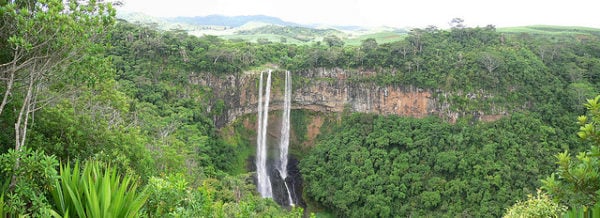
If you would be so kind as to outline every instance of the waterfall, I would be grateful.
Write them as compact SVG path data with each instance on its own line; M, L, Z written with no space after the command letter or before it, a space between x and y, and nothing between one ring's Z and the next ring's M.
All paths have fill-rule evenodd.
M288 153L289 140L290 128L290 117L291 95L291 79L290 72L286 70L285 81L285 86L284 99L282 120L281 127L280 142L279 146L280 152L280 165L278 166L278 170L287 190L290 205L294 205L290 191L288 186L286 182L287 175Z
M269 70L268 73L266 84L264 100L264 106L263 103L263 72L261 72L259 87L258 112L257 147L256 163L258 184L258 190L263 198L272 198L272 189L270 180L268 175L267 168L267 148L266 137L268 121L269 101L270 96L271 76L271 70Z
M273 198L273 190L267 169L267 140L268 118L271 84L271 69L268 72L266 83L263 88L264 72L261 72L259 84L258 109L257 147L256 163L257 175L257 187L259 192L263 198ZM294 203L289 186L288 186L286 181L287 175L288 153L290 130L291 91L292 89L291 73L286 70L285 79L285 87L283 103L283 111L280 136L279 149L279 164L276 168L285 186L287 193L289 205L294 205Z

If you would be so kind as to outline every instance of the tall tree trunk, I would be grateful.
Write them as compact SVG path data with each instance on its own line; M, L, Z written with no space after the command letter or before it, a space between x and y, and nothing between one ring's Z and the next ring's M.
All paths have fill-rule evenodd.
M6 105L8 101L8 98L11 94L15 78L16 70L16 62L15 60L12 64L11 68L9 71L9 78L7 78L7 85L3 98L2 102L0 104L0 115L2 114L3 110Z
M31 103L33 92L33 86L35 79L35 75L31 74L29 78L27 93L24 100L18 115L17 121L15 124L15 151L21 153L19 152L23 152L23 149L26 137L28 121L30 113L32 112ZM16 185L17 179L16 174L13 174L11 179L10 188L13 189ZM19 167L20 169L20 158L17 158L15 164L14 169L15 173Z
M32 116L36 109L37 97L37 91L33 89L39 89L38 82L43 75L45 70L50 69L52 60L48 59L43 63L34 63L29 74L28 82L27 87L26 94L24 99L15 124L15 152L23 152L25 145L27 131L29 123L30 115ZM11 189L15 187L17 181L16 174L14 174L11 180L10 187ZM15 173L20 166L20 158L17 158L15 164L14 169ZM41 67L37 67L41 65Z

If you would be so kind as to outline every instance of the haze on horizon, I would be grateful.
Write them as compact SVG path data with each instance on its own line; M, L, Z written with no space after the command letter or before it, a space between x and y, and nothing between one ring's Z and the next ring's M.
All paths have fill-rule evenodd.
M126 12L139 12L158 17L197 16L203 16L216 14L229 16L246 15L264 15L277 17L287 21L303 24L352 25L364 26L421 27L434 25L440 28L447 28L451 19L458 17L464 19L467 26L485 26L490 24L500 27L532 25L542 24L547 25L600 27L600 14L596 10L600 4L590 0L582 0L560 1L556 0L538 1L517 0L489 1L455 0L451 1L435 0L414 0L406 1L372 0L259 0L252 1L244 0L172 0L168 1L148 0L124 0L124 5L117 9Z

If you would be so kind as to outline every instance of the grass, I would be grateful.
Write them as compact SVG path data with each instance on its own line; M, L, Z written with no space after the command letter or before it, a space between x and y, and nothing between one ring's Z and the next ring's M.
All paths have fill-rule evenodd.
M498 32L511 33L522 33L539 34L554 35L558 35L587 34L600 35L600 29L587 27L569 26L562 26L540 25L534 25L532 26L510 27L501 28L497 28Z
M600 29L588 27L568 26L536 25L530 26L506 27L497 29L498 32L503 33L516 34L523 33L539 35L545 35L551 37L555 36L560 37L566 36L569 37L579 35L591 35L600 36ZM278 34L267 33L258 33L254 34L245 34L223 35L222 38L232 40L242 40L256 43L261 39L266 39L271 42L276 43L280 43L284 38L286 44L296 44L300 45L305 44L310 44L318 41L322 41L324 36L314 35L310 37L308 41L302 41L295 38ZM354 46L360 46L364 39L373 38L380 44L399 41L407 37L407 33L402 33L391 31L382 31L377 33L359 34L351 37L343 38L345 45Z
M392 42L399 41L405 38L408 35L405 33L400 33L389 31L381 31L383 32L374 33L370 34L360 35L356 37L346 39L345 41L346 45L358 46L361 45L362 41L367 39L370 38L374 38L379 44Z
M307 41L303 41L293 38L281 35L273 34L237 34L233 35L225 35L220 37L230 40L240 40L252 42L257 43L259 39L266 39L270 41L270 42L279 43L281 42L282 38L285 38L286 44L295 44L299 45L306 44L310 44L319 41L323 41L323 37L314 36L311 40ZM400 33L389 31L382 31L382 32L360 35L354 37L346 38L344 40L345 45L356 46L361 45L362 41L369 38L374 38L379 44L398 41L403 39L408 35L405 33Z

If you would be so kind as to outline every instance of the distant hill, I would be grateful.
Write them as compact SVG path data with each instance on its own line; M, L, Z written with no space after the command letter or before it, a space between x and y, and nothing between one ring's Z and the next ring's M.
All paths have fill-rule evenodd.
M184 17L166 18L167 21L180 23L184 23L193 25L214 26L239 27L249 22L256 22L265 23L282 26L302 26L298 24L281 20L280 18L262 15L240 16L234 16L212 15L206 16Z
M301 24L284 21L280 18L262 15L242 16L231 16L215 15L188 17L163 18L150 16L145 14L136 12L130 13L118 12L117 17L129 22L152 26L164 30L184 30L190 34L198 36L207 35L213 35L232 40L240 40L254 42L263 41L278 42L282 42L294 44L302 44L322 41L324 37L331 35L336 35L350 45L359 45L365 38L374 38L380 43L390 42L399 40L406 36L407 30L389 27L382 27L370 28L358 26L331 26L324 24Z
M367 28L360 26L332 26L336 29L346 31L363 31L368 30Z
M253 29L245 30L241 30L236 32L237 35L244 35L267 34L277 35L281 36L295 39L304 42L314 41L325 36L330 35L336 35L345 38L346 34L338 30L332 29L317 29L304 27L294 26L284 26L268 25L266 26L258 27Z
M527 33L532 34L555 35L574 35L578 34L587 35L593 35L600 36L600 29L596 28L587 27L571 26L563 26L541 25L530 25L532 26L509 27L502 28L498 28L498 32L513 33Z

